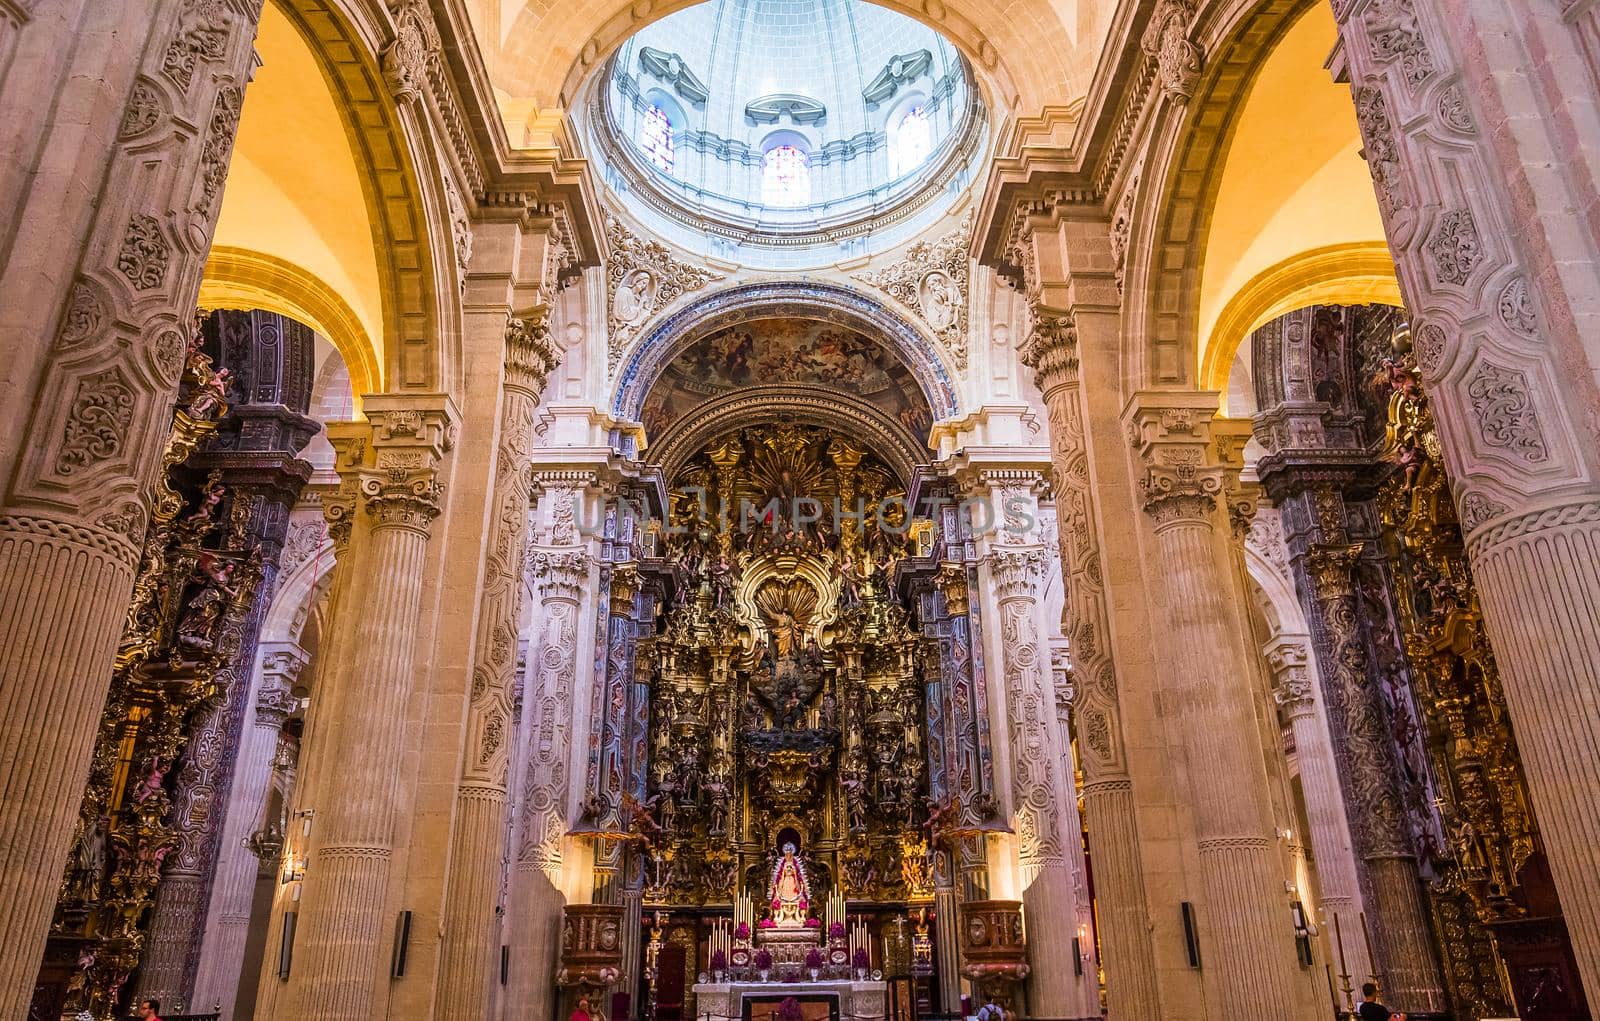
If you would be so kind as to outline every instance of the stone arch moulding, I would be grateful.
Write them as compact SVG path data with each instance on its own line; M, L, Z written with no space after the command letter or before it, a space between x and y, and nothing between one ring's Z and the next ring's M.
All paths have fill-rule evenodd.
M271 0L296 28L317 61L340 110L373 227L373 243L378 256L386 364L378 377L391 389L437 390L449 380L452 367L441 344L438 299L445 289L437 283L436 265L449 266L450 258L435 259L429 210L439 204L430 202L418 172L419 155L427 147L414 136L424 132L415 118L404 115L384 79L372 40L392 40L395 28L375 15L384 7L345 0Z
M917 467L928 463L929 451L869 400L841 391L822 391L815 387L799 385L766 385L743 388L711 399L693 408L652 450L651 460L660 466L669 482L693 455L721 434L741 428L777 422L793 422L845 430L865 444L895 470L903 484L911 486Z
M315 275L284 259L238 247L214 246L206 265L198 303L202 309L233 308L253 308L280 314L307 325L327 339L339 353L349 371L352 391L358 406L363 394L382 392L383 376L373 343L354 311L339 293Z
M1225 303L1210 338L1203 338L1199 388L1227 391L1230 367L1238 350L1253 330L1279 316L1310 305L1379 303L1403 307L1391 253L1385 243L1355 243L1314 248L1268 268L1250 280Z
M937 345L910 323L874 299L847 287L819 282L760 282L732 287L708 295L692 294L688 303L644 333L621 364L612 405L613 416L626 421L639 421L646 396L672 360L694 343L715 331L759 319L787 317L835 323L884 341L916 378L936 422L959 414L960 408L952 376Z
M1220 186L1229 142L1260 69L1295 22L1321 0L1232 0L1207 7L1215 20L1201 28L1205 67L1194 97L1185 105L1168 104L1146 147L1152 161L1142 178L1150 183L1136 222L1152 224L1138 243L1130 246L1129 294L1144 294L1143 325L1134 334L1143 345L1134 358L1135 387L1165 387L1192 383L1197 363L1199 287L1214 200Z

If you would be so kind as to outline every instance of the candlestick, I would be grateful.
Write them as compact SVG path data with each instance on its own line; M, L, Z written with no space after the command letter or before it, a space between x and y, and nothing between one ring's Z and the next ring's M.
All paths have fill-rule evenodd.
M1363 910L1359 916L1370 964L1372 970L1370 977L1375 984L1379 985L1381 994L1382 983L1380 979L1381 973L1378 969L1378 958L1374 951L1373 945Z

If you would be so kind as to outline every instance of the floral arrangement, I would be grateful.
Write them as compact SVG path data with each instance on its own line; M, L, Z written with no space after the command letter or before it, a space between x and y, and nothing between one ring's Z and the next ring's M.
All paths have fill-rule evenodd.
M781 1002L776 1012L777 1021L802 1021L803 1013L799 1001L791 995Z
M763 971L767 971L771 969L773 962L773 958L771 953L767 948L758 948L753 957L753 962L756 968Z
M758 927L762 929L767 929L775 927L775 922L771 917L761 919L758 923Z
M710 966L713 972L725 971L727 966L727 958L724 950L718 949L712 953L710 960Z
M820 949L816 947L809 948L805 954L804 963L806 968L812 970L820 970L824 965L824 958Z
M751 934L750 926L748 922L740 922L734 932L735 939L746 940L750 938Z
M820 920L814 917L807 917L804 923L806 928L820 928L821 924Z
M828 935L830 939L843 939L846 935L846 926L841 922L835 921L828 926Z
M854 951L852 962L854 968L861 971L866 971L870 966L870 955L865 947L859 947Z

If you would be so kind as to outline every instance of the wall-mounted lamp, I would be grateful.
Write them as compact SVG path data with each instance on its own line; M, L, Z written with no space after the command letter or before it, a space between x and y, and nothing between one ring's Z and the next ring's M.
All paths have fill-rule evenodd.
M306 863L305 858L292 855L285 857L284 867L281 877L281 885L286 885L303 880L305 875Z

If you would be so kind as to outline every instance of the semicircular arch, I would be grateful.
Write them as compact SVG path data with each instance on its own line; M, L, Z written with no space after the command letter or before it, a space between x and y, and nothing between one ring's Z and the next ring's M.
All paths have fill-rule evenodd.
M792 423L818 426L844 432L862 443L894 470L903 484L910 486L918 466L928 463L928 450L874 403L844 391L831 391L809 386L776 384L749 387L715 397L696 407L651 450L651 461L660 467L669 483L696 453L720 436L730 432L773 423Z
M698 294L641 336L622 361L612 402L612 414L626 421L640 421L645 399L670 363L693 344L715 332L759 319L788 318L834 323L884 341L915 378L935 420L953 417L961 411L953 377L936 342L881 302L845 286L814 282L764 282L735 286L703 296Z

